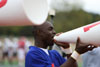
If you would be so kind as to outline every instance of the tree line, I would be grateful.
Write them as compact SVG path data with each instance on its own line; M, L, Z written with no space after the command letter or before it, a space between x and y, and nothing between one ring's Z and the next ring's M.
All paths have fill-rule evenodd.
M84 10L80 9L81 10L72 10L68 12L57 12L55 17L54 20L53 25L54 23L54 27L56 31L57 32L64 32L74 29L78 27L92 23L96 21L99 21L100 19L100 15L86 12ZM11 36L9 35L16 36L33 36L32 33L32 28L33 30L32 26L21 26L23 27L19 26L21 27L0 27L0 36L6 36L4 35Z

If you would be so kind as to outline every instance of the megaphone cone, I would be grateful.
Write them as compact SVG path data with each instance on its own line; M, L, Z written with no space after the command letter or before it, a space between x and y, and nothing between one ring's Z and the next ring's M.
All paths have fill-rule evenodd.
M47 0L1 0L0 5L0 26L19 26L34 25L39 25L44 23L48 15L48 4Z
M58 36L56 36L55 35L54 40L62 42L72 43L76 43L78 37L80 37L81 42L87 44L92 44L96 46L100 46L100 36L99 38L100 34L100 21L93 23L79 28L72 30L68 32L66 32Z

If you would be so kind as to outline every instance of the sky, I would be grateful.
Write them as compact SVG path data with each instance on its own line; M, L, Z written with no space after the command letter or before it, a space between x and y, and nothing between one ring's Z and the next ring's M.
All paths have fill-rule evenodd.
M92 13L100 14L100 0L79 0L82 1L81 3L82 3L83 6L82 8L83 8L83 10L87 11L87 12L92 12ZM55 0L48 0L50 5L50 2ZM75 2L75 0L69 0L69 1L72 1L73 2L74 1ZM61 0L58 0L58 1L61 1ZM68 1L68 0L65 0ZM63 0L62 0L63 1Z
M100 0L83 0L84 2L83 10L84 9L86 11L96 13L100 14Z

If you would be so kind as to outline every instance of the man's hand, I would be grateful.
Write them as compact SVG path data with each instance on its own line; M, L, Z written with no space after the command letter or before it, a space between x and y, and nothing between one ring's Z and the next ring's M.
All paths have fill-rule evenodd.
M67 43L62 42L54 41L56 45L63 47L65 49L70 47L71 46Z
M80 38L78 38L77 41L75 51L76 51L80 54L82 54L88 51L90 51L94 49L95 48L97 47L90 44L81 44Z

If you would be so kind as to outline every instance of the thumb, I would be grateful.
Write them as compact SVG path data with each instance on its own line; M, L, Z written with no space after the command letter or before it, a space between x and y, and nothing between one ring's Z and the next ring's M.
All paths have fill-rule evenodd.
M79 36L77 39L76 46L79 46L80 40Z

